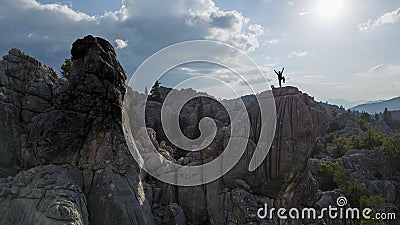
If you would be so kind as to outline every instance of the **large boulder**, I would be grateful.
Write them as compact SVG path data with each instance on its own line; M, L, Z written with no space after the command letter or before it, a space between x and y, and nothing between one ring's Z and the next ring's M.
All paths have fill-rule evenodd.
M32 145L30 141L29 134L32 129L33 122L38 115L52 107L56 95L61 85L62 81L58 79L54 70L40 63L39 61L17 49L11 49L8 55L4 56L0 63L0 152L1 156L0 161L0 177L6 177L9 175L14 175L19 171L21 166L25 167L35 162L36 158L30 158L32 151Z
M0 224L60 224L81 225L88 224L89 220L89 215L87 211L87 202L82 190L82 176L79 170L69 165L43 165L24 171L19 172L15 177L4 178L0 179Z

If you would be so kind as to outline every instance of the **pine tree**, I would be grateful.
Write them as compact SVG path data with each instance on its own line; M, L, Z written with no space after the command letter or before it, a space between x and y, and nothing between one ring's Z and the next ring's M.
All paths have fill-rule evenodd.
M379 121L379 114L377 113L374 114L374 119L377 121Z
M158 81L156 81L152 88L150 92L149 100L152 101L154 101L161 102L161 98L159 90L160 86L161 83Z
M392 120L392 116L390 110L389 112L387 108L386 107L383 113L383 120L388 124L390 124Z
M71 71L72 65L72 63L71 59L67 58L67 60L66 58L64 64L61 65L61 74L63 78L68 79L69 79Z
M334 108L332 108L331 111L331 115L334 117L338 116L336 115L338 114L336 109Z

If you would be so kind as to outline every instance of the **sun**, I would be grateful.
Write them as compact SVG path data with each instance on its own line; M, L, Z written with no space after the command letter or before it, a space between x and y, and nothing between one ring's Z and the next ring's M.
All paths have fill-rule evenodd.
M318 0L317 3L317 11L320 16L324 18L331 19L338 18L341 14L343 12L344 4L345 0Z

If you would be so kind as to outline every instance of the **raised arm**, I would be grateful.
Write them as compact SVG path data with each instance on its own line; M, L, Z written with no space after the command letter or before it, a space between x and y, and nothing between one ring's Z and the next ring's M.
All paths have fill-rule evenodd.
M283 74L284 68L283 66L281 74L282 72Z
M277 73L275 74L279 76L279 74L275 69L274 72Z

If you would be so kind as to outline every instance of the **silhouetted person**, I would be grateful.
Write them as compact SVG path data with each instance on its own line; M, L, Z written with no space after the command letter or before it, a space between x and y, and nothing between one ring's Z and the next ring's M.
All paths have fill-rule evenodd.
M283 81L284 84L285 82L285 77L283 75L284 68L283 66L282 70L277 72L276 70L273 71L277 74L279 82L279 86L281 87L281 82Z

